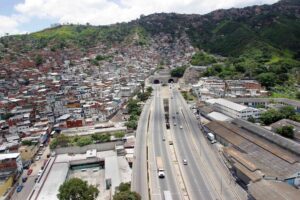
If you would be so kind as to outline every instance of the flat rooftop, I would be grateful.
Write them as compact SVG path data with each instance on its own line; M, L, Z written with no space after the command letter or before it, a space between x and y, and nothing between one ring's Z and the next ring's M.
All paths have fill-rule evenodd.
M63 162L65 163L54 163L52 166L51 170L48 175L41 189L37 198L37 200L58 200L57 196L60 185L63 184L67 176L69 169L69 163Z
M286 178L294 174L300 170L299 157L284 149L270 142L265 139L255 135L252 133L227 122L218 122L214 121L207 124L206 127L215 133L219 137L224 138L227 142L232 144L240 153L235 155L235 159L246 166L245 162L251 163L251 167L261 170L264 175L268 176L282 178Z

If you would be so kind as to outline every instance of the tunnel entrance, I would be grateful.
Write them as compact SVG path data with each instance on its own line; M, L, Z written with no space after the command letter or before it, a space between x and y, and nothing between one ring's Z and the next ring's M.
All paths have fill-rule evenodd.
M156 80L153 81L154 84L160 84L160 81L156 79Z
M168 83L174 83L174 79L170 79L169 78Z

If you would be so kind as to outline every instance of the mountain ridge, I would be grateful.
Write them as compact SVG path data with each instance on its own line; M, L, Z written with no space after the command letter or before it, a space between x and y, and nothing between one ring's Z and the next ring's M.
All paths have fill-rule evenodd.
M288 84L289 86L300 83L300 74L299 70L300 62L300 2L296 0L282 0L272 5L250 6L243 8L219 9L204 15L192 14L160 13L154 13L126 23L119 23L107 26L75 25L60 25L56 27L25 35L9 36L0 38L0 59L5 60L11 56L9 52L20 52L24 54L36 54L45 48L51 49L54 52L59 51L63 52L69 49L76 51L84 52L98 45L105 44L109 46L119 45L124 46L131 43L142 46L151 44L156 37L162 38L166 37L171 46L181 37L186 37L194 47L205 50L206 52L228 57L228 60L222 65L221 70L217 67L213 67L206 72L205 75L215 75L225 78L240 78L245 77L256 78L268 87L272 87L278 84ZM266 84L265 76L274 78L274 84Z

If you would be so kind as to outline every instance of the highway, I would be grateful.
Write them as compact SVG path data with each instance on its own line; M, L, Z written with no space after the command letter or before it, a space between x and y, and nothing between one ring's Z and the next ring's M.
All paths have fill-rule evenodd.
M236 185L231 175L217 155L216 149L213 146L204 136L199 127L199 123L194 114L192 113L184 99L178 90L174 87L173 92L173 99L171 99L171 105L172 115L175 115L175 120L178 125L174 127L174 137L176 138L178 151L181 157L188 160L188 166L183 167L185 176L183 177L188 185L188 189L191 199L246 199L245 193L241 193L239 186ZM183 129L179 130L179 125L183 125ZM179 114L175 114L175 111L179 111ZM193 177L198 177L194 181Z
M158 187L153 184L158 184L159 191L160 195L154 194L152 199L163 199L163 191L168 190L170 191L172 196L173 200L178 200L183 199L179 189L173 167L173 165L171 162L170 153L167 147L168 143L167 140L163 141L164 136L166 138L165 133L164 114L162 100L160 93L161 85L154 85L153 109L152 116L150 122L150 130L149 134L151 134L151 144L148 145L151 146L152 156L152 162L155 166L155 168L151 168L153 172L151 177L152 181L152 185L154 189ZM161 156L163 161L165 172L165 178L159 179L156 171L156 164L154 160L156 156Z
M140 116L138 127L136 131L136 135L135 156L134 154L135 159L133 163L132 185L131 183L132 190L138 192L141 196L143 200L148 200L149 198L148 188L147 169L147 137L148 121L150 113L150 110L151 100L148 100L144 106L143 110Z
M173 99L170 100L170 107L171 129L173 132L175 141L174 142L175 147L177 150L177 157L180 158L182 174L186 184L188 193L189 193L190 199L202 199L204 200L215 199L212 188L210 188L208 182L201 171L202 171L198 163L200 162L200 158L196 153L195 155L196 150L192 144L189 138L188 127L184 120L183 115L181 111L181 105L177 95L173 95ZM182 159L186 159L188 161L188 165L183 165ZM182 126L182 129L179 127Z

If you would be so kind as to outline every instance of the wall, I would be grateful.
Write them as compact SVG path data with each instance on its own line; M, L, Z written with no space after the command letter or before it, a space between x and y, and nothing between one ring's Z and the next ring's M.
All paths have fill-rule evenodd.
M4 195L7 190L12 186L13 182L13 176L10 176L6 181L1 184L0 185L0 197Z
M117 141L115 142L104 143L98 144L94 144L88 145L81 147L76 146L60 148L57 148L53 150L56 154L65 154L70 153L79 154L86 153L87 150L95 149L98 151L102 151L113 150L115 149L115 145L121 145L125 143L122 141Z

